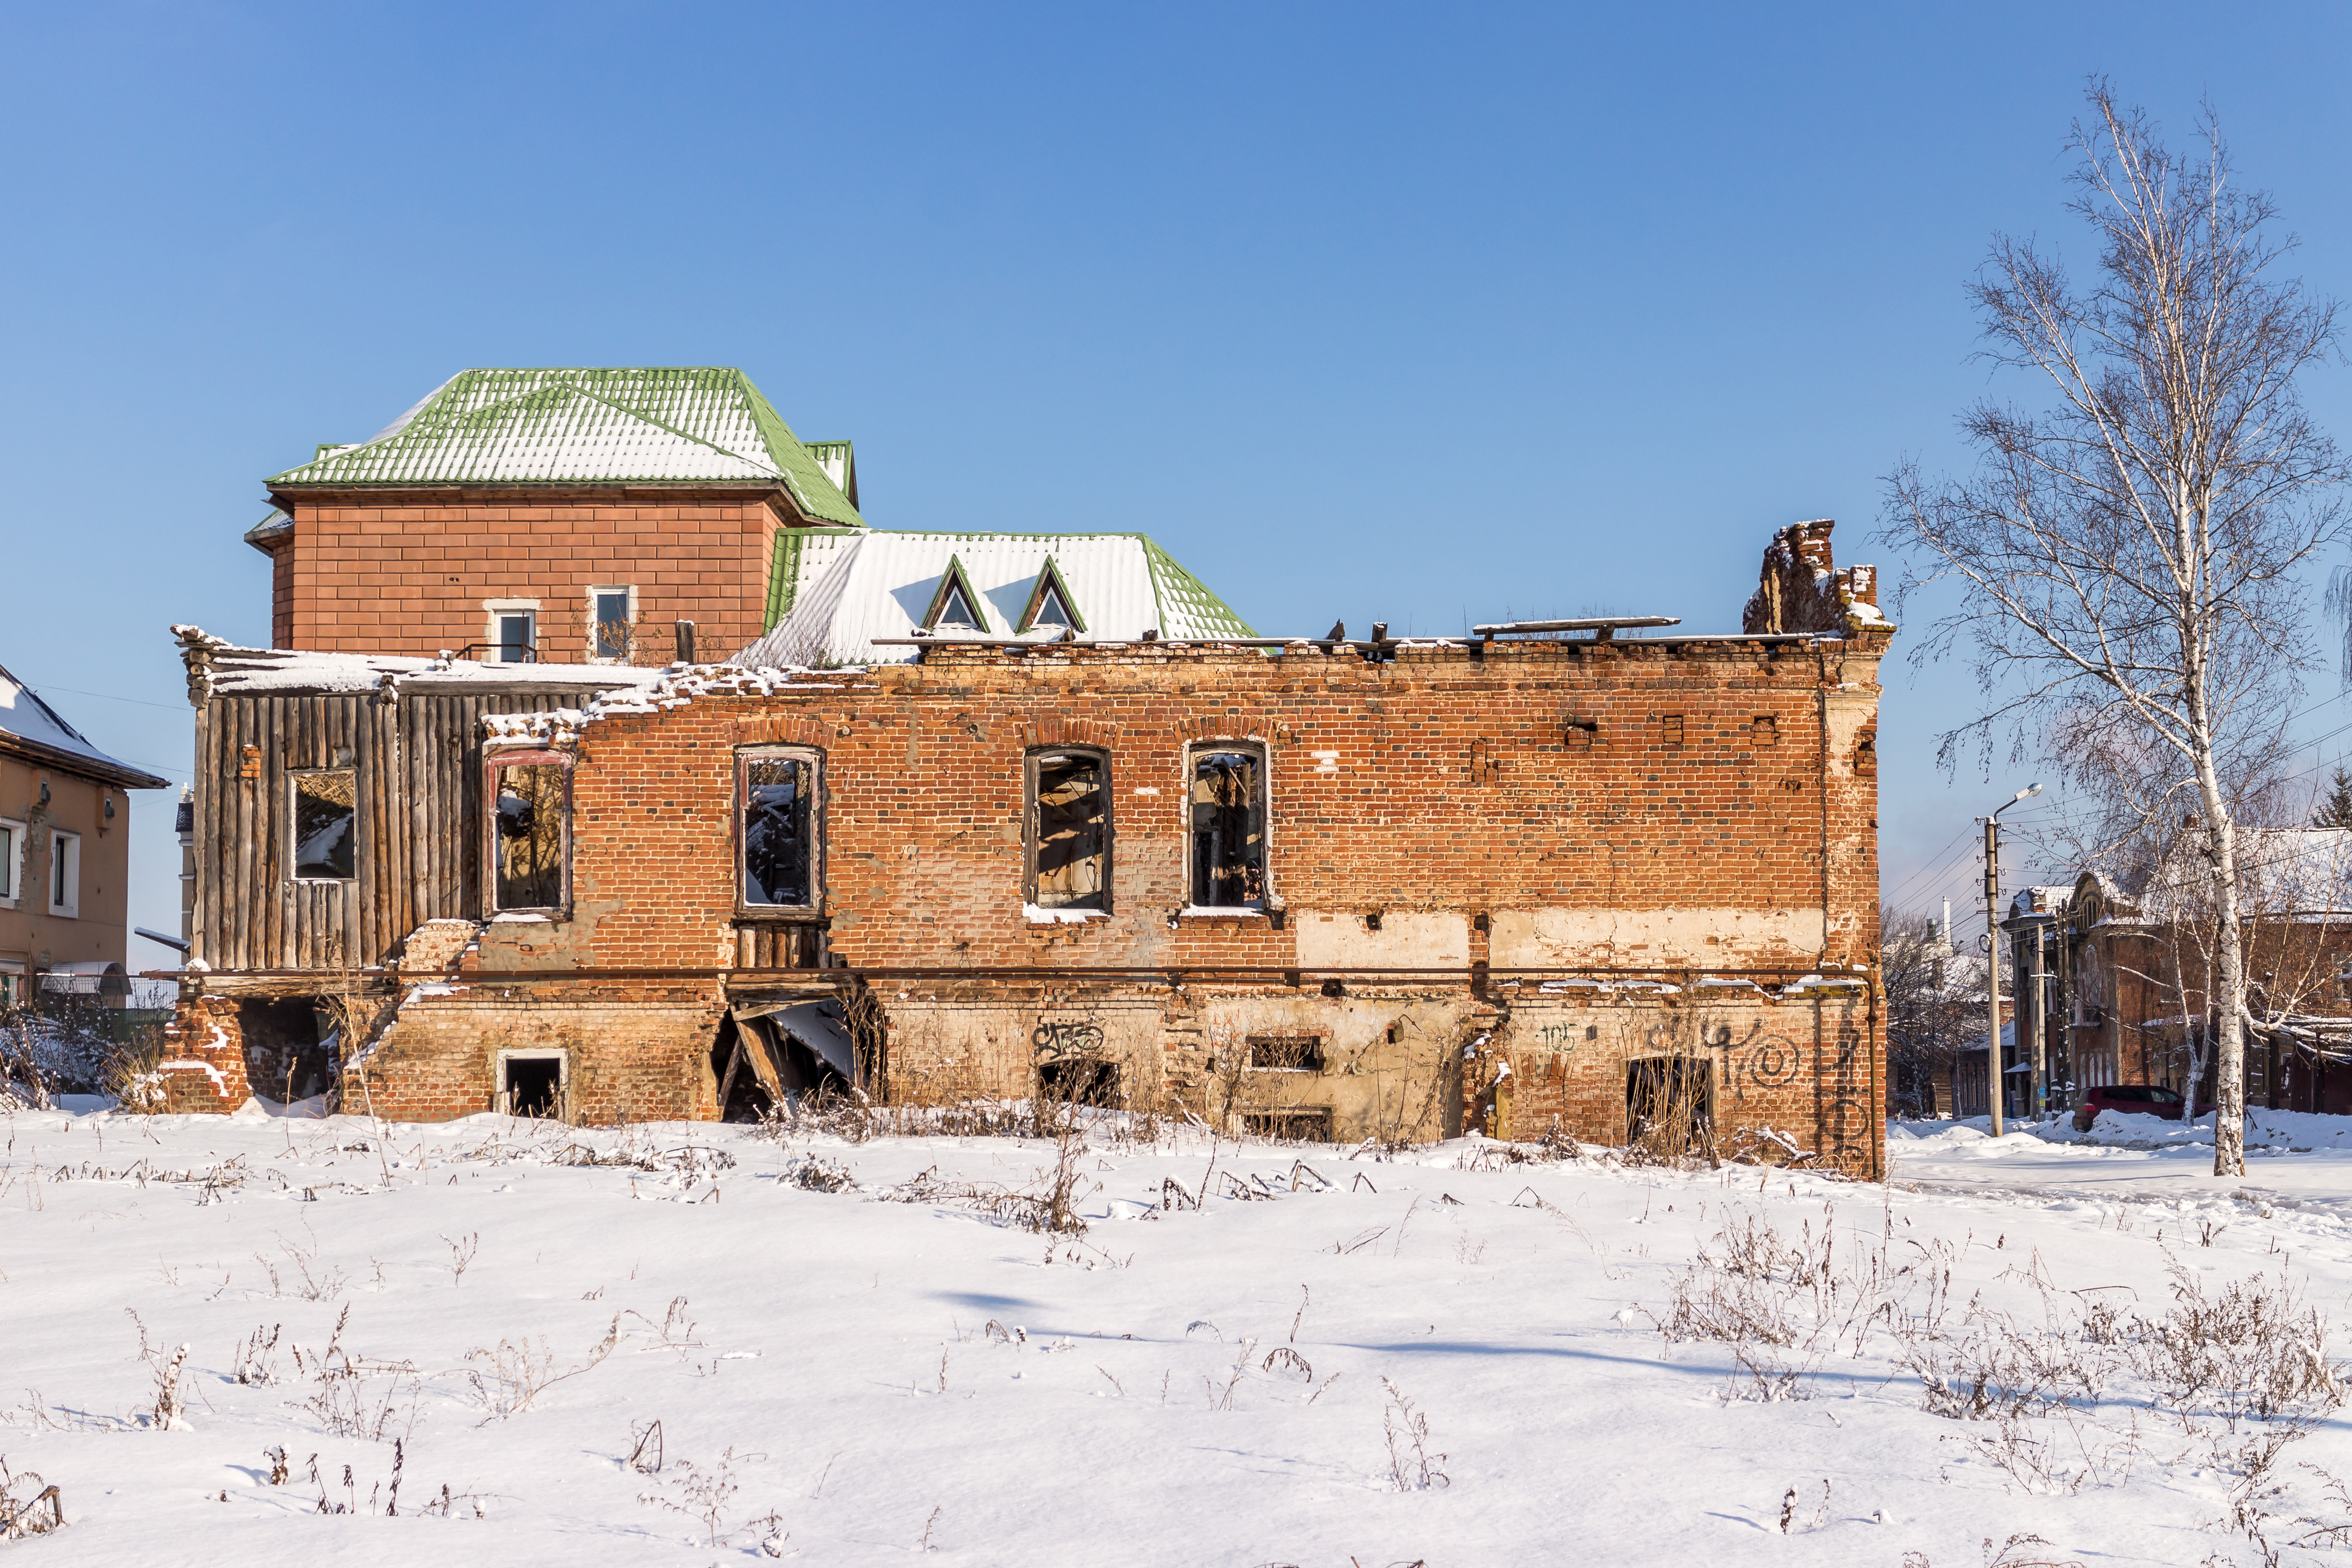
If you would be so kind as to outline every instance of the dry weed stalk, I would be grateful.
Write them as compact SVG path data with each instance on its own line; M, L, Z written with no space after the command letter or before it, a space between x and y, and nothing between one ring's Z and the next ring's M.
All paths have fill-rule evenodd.
M733 1474L736 1464L765 1458L760 1455L739 1456L730 1445L714 1463L705 1466L683 1459L671 1462L670 1472L663 1481L666 1491L639 1494L639 1502L695 1520L703 1529L706 1545L715 1548L754 1531L760 1532L759 1549L767 1556L781 1556L787 1536L780 1511L748 1519L731 1528L723 1528L732 1498L740 1488Z
M275 1358L282 1325L270 1325L267 1331L258 1325L240 1345L233 1363L233 1379L237 1384L250 1386L270 1386L278 1382Z
M406 1363L378 1363L354 1357L343 1349L341 1342L351 1309L347 1303L341 1310L325 1349L307 1355L299 1344L289 1347L300 1376L316 1385L309 1396L294 1407L309 1411L331 1435L380 1442L400 1414L398 1402L404 1392L408 1395L407 1424L414 1425L418 1383L414 1366ZM379 1395L369 1388L369 1379L381 1376L391 1378L390 1386Z
M501 1339L495 1348L468 1351L467 1360L477 1364L467 1375L474 1397L487 1412L478 1426L485 1426L526 1411L547 1388L596 1368L614 1352L622 1338L619 1314L614 1314L604 1338L592 1347L583 1363L562 1372L555 1371L555 1356L542 1337L535 1350L527 1335L519 1342Z
M1451 1479L1442 1467L1448 1456L1429 1450L1430 1434L1426 1414L1417 1409L1385 1375L1381 1380L1388 1400L1383 1411L1383 1433L1389 1454L1391 1480L1399 1492L1446 1488Z
M0 1457L0 1540L16 1540L61 1529L68 1522L59 1489L35 1472L13 1473L4 1457Z

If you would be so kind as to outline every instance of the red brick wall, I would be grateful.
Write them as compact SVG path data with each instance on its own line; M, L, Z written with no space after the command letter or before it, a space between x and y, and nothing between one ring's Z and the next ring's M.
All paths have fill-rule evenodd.
M1826 952L1817 933L1676 961L1706 968L1868 961L1876 945L1875 776L1855 771L1858 734L1874 726L1875 656L1824 660L1811 647L1768 653L1755 644L1615 651L1553 643L1498 647L1481 661L1462 649L1411 651L1395 662L1198 649L930 654L930 663L803 682L767 697L708 696L655 715L614 717L586 727L576 752L572 922L487 931L482 962L551 967L707 965L732 961L732 754L739 744L782 739L824 748L828 795L826 874L834 953L855 966L1296 966L1302 920L1311 913L1673 909L1677 907L1829 910ZM1114 795L1112 914L1083 925L1030 926L1022 916L1023 756L1027 746L1081 740L1108 750ZM1272 759L1271 882L1289 919L1175 919L1184 901L1183 744L1205 737L1261 737ZM1598 725L1590 751L1562 744L1570 720ZM1679 745L1663 720L1682 717Z
M590 657L587 590L596 585L636 587L637 664L664 665L674 659L674 621L698 622L698 658L730 656L761 634L778 504L757 495L723 498L618 489L583 495L480 492L417 495L352 493L292 501L293 536L274 551L272 645L319 651L425 656L486 640L484 599L538 599L541 659L582 663Z

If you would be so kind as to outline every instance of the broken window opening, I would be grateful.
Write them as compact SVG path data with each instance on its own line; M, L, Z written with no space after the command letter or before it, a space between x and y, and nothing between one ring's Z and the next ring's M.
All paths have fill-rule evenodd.
M1192 752L1190 794L1190 903L1195 907L1264 909L1265 898L1265 760L1259 747L1222 744Z
M499 1109L509 1115L539 1119L557 1119L562 1115L562 1058L558 1053L504 1054L500 1059Z
M820 901L819 838L823 821L817 797L821 787L821 754L811 751L767 748L738 753L741 902L745 907L814 909Z
M297 773L291 776L292 805L293 876L297 880L343 881L356 878L356 804L355 771L346 769Z
M541 752L529 761L494 763L492 875L493 907L496 911L559 910L564 906L569 813L567 765Z
M1121 1103L1118 1066L1114 1062L1094 1056L1072 1056L1037 1064L1038 1093L1042 1100L1107 1109L1117 1109Z
M1028 902L1040 907L1107 910L1110 874L1110 834L1107 757L1089 752L1033 752L1029 760L1031 868Z
M1318 1036L1251 1035L1246 1040L1249 1055L1249 1068L1253 1070L1320 1072L1324 1068L1323 1042Z
M1675 1159L1712 1148L1712 1063L1704 1059L1677 1057L1638 1058L1627 1066L1627 1125L1629 1147L1654 1159Z
M1302 1108L1279 1110L1243 1112L1244 1133L1276 1141L1332 1142L1333 1139L1333 1113L1329 1108Z

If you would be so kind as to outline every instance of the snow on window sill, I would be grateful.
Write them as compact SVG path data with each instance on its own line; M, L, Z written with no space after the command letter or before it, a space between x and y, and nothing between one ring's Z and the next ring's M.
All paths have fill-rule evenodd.
M1092 921L1108 919L1108 911L1097 909L1049 907L1028 903L1024 906L1024 919L1031 924L1081 924Z
M491 917L491 923L550 923L552 918L549 913L534 911L500 911Z
M1268 911L1260 904L1245 904L1234 906L1190 906L1177 911L1180 919L1192 919L1262 920L1267 918Z

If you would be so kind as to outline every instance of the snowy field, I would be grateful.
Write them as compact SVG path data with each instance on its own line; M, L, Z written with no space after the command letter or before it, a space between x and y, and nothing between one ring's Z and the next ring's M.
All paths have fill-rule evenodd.
M1024 1196L1051 1194L1056 1145L1007 1139L760 1139L744 1128L677 1124L592 1131L486 1117L426 1127L268 1118L20 1112L0 1122L0 1449L18 1500L56 1485L68 1524L0 1552L41 1563L808 1563L1455 1565L1493 1563L2253 1564L2266 1560L2352 1563L2326 1531L2352 1516L2328 1476L2352 1477L2352 1435L2302 1312L2352 1322L2352 1142L2336 1118L2267 1118L2247 1180L2214 1183L2195 1133L2137 1117L1999 1140L1949 1122L1897 1127L1895 1184L1882 1188L1801 1174L1624 1168L1601 1154L1510 1163L1502 1147L1466 1140L1384 1160L1259 1144L1097 1142L1068 1160L1083 1235L1024 1229Z

